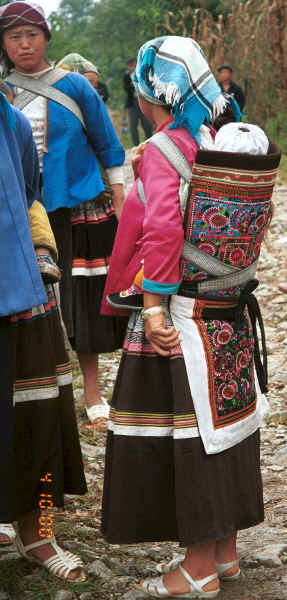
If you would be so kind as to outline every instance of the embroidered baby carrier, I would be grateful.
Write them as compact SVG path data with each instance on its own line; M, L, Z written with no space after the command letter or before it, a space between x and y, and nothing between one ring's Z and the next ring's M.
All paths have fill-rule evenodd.
M270 216L271 199L281 155L277 147L271 142L267 156L198 150L192 170L181 149L163 132L159 132L150 140L168 160L181 176L180 202L184 218L184 242L182 258L183 281L178 294L195 298L214 301L214 307L205 308L201 318L235 321L238 325L243 318L247 306L252 325L254 340L254 358L261 391L267 391L267 356L263 323L256 297L252 293L259 283L255 277L264 231ZM261 361L256 324L257 320L260 326L263 357ZM139 181L138 192L141 199L145 204L143 184ZM189 183L188 187L183 185L184 181Z

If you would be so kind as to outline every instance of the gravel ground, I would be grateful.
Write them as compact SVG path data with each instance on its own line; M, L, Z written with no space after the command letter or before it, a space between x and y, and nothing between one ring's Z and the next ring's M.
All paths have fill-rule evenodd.
M262 430L262 467L266 513L266 518L263 524L239 534L239 554L244 576L239 582L223 585L219 598L223 600L287 600L287 594L287 414L286 327L287 309L286 296L278 291L278 281L287 280L286 261L286 249L287 239L285 203L287 199L287 188L279 185L274 195L275 215L260 261L259 274L261 285L257 294L265 321L268 346L270 391L268 395L271 409ZM140 578L154 574L156 565L160 561L177 555L179 551L178 544L146 544L135 546L108 546L99 533L105 447L105 435L86 428L87 423L82 403L82 379L76 360L74 366L74 384L76 405L89 492L85 497L66 497L66 511L55 511L55 531L59 542L66 548L81 554L87 567L88 581L79 585L66 584L49 576L44 570L20 559L13 547L0 555L0 600L108 600L120 598L124 600L139 600L146 597L134 587ZM120 356L118 352L108 355L102 355L100 362L100 379L104 397L110 400ZM130 172L127 166L128 183L132 183Z

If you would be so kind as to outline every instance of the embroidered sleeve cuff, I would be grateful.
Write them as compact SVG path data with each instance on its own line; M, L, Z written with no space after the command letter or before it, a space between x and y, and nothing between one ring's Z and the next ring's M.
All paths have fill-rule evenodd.
M109 180L110 184L123 184L124 180L123 167L119 166L114 166L116 167L107 168L106 170Z
M176 294L180 286L181 282L177 283L162 283L149 280L143 277L143 281L142 286L144 291L156 294L165 295L169 295Z

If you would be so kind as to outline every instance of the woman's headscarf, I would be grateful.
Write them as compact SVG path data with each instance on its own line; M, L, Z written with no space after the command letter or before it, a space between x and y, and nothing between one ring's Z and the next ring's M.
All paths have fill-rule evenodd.
M57 67L82 74L89 72L93 72L97 73L99 72L97 68L94 64L83 57L77 53L72 53L67 55L58 63Z
M0 7L0 35L4 33L10 27L22 25L32 25L41 27L47 35L49 40L51 37L50 29L45 17L45 14L41 6L38 3L30 2L15 1Z
M181 126L187 129L200 144L200 135L199 130L204 121L208 123L224 110L226 104L226 100L210 69L205 56L197 42L192 39L178 36L165 36L156 38L144 44L139 51L136 67L133 78L138 95L152 103L170 107L173 113L174 121L170 128L171 129Z

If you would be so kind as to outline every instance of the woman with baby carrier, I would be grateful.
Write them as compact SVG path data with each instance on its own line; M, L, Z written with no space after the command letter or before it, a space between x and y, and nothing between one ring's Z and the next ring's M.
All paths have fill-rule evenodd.
M259 320L264 347L263 327L258 305L252 293L257 283L254 277L265 229L270 217L272 191L280 158L279 152L259 128L231 122L227 134L221 129L214 144L215 131L207 124L225 110L226 103L198 44L192 39L171 36L158 38L146 43L139 51L134 80L142 112L156 125L156 135L146 144L138 169L138 176L125 203L114 247L106 288L110 304L103 305L105 314L116 314L115 297L125 299L117 306L128 307L127 296L143 293L144 310L132 310L113 397L107 444L102 531L108 542L128 544L143 542L177 541L188 549L182 559L158 565L161 577L141 581L140 589L153 597L212 598L219 594L220 584L240 577L236 541L237 531L260 523L264 518L259 447L259 429L267 408L264 393L267 389L266 356L261 360L258 344L257 324ZM141 268L143 272L139 285L137 279Z
M126 325L126 319L100 316L100 308L110 256L123 200L123 172L124 152L103 102L98 94L84 76L61 69L55 69L46 57L46 48L51 34L42 9L37 3L17 1L0 8L0 27L2 58L6 80L13 89L15 106L21 110L30 121L37 146L42 174L42 198L54 232L59 254L59 265L63 270L60 285L62 314L70 340L78 355L84 378L85 403L88 417L93 424L101 429L106 428L108 405L101 397L98 381L98 352L109 352L121 347ZM100 171L100 163L106 170L108 180L105 186Z

